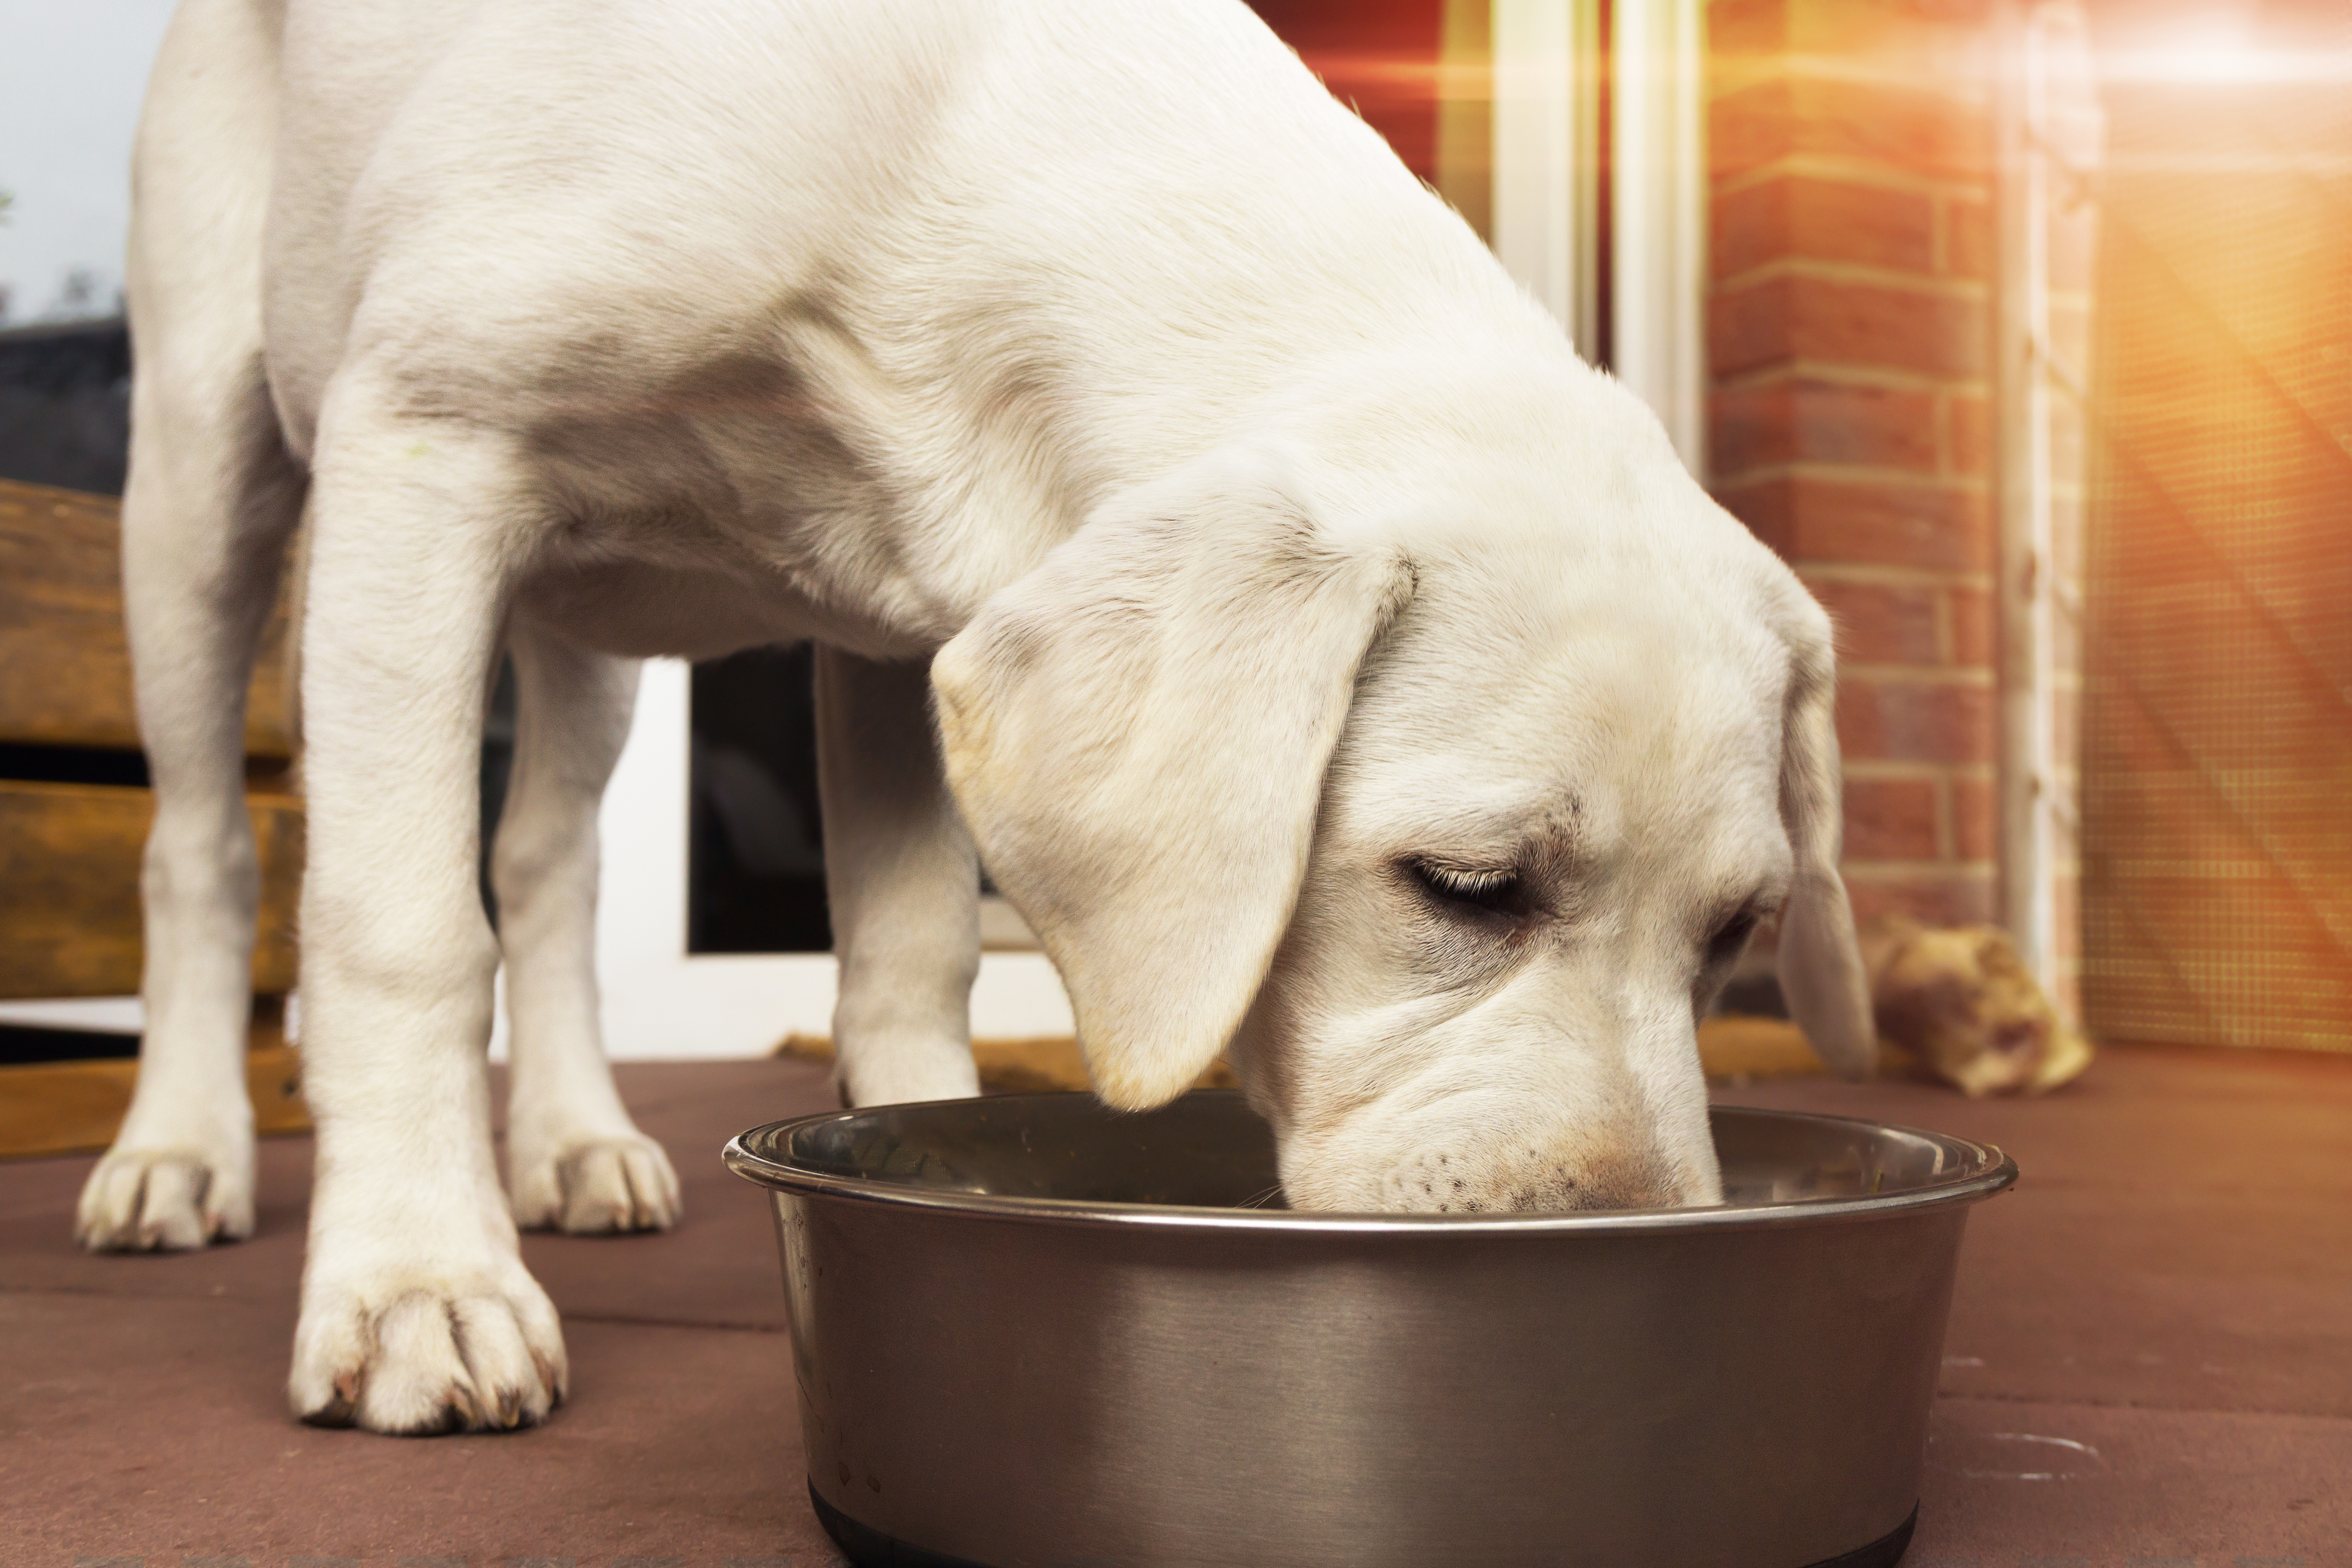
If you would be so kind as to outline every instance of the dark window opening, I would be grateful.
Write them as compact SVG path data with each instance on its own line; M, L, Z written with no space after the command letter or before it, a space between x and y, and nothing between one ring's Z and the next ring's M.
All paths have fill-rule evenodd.
M805 645L757 648L695 667L692 676L688 952L694 953L830 952L832 938L824 886L814 711L814 649Z

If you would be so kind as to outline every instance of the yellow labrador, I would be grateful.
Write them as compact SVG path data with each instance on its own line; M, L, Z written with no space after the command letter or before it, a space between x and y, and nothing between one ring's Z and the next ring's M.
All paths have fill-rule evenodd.
M627 726L635 658L817 641L828 871L842 966L839 1083L856 1103L966 1095L980 859L1037 930L1068 986L1094 1082L1118 1107L1162 1101L1228 1047L1301 1206L1469 1210L1706 1203L1720 1194L1693 1024L1758 920L1780 911L1786 989L1817 1044L1850 1071L1870 1062L1869 1008L1838 870L1839 788L1828 622L1790 574L1692 482L1648 412L1589 367L1464 226L1236 0L185 0L163 50L139 142L131 300L140 351L126 566L142 710L161 799L148 865L150 1052L134 1112L84 1200L93 1246L192 1245L251 1226L251 1141L235 1070L254 876L238 796L236 697L283 542L306 510L312 530L302 654L311 856L302 912L306 1073L320 1154L289 1397L303 1416L394 1432L530 1424L562 1394L566 1362L553 1308L518 1258L516 1226L660 1226L677 1212L669 1164L624 1112L601 1059L590 952L597 798ZM494 939L475 895L476 753L488 672L504 645L520 672L519 769L494 859L505 924ZM502 956L515 1010L510 1172L495 1167L483 1057Z

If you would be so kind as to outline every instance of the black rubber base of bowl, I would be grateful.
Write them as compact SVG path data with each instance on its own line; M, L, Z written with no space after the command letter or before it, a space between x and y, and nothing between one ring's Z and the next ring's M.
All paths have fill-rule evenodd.
M814 1510L824 1528L856 1568L990 1568L971 1559L942 1554L905 1543L863 1524L828 1504L810 1482L809 1493ZM1876 1541L1844 1554L1810 1565L1805 1568L1895 1568L1907 1550L1918 1518L1916 1505L1911 1514L1894 1531Z

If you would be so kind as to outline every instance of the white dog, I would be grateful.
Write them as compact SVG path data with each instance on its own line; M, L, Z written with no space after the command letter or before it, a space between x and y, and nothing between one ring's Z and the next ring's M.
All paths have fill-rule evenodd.
M1036 929L1066 983L1098 1092L1121 1108L1172 1097L1224 1048L1277 1133L1287 1194L1300 1207L1490 1209L1706 1203L1720 1194L1693 1024L1759 918L1780 910L1784 980L1812 1039L1851 1071L1870 1061L1870 1015L1842 882L1829 624L1790 574L1692 482L1645 409L1590 368L1460 222L1236 0L185 0L164 45L140 135L130 292L139 353L125 578L159 809L147 859L149 1047L135 1109L81 1207L93 1247L190 1246L251 1226L251 1132L238 1078L254 868L239 791L237 699L288 536L309 517L303 681L310 855L302 912L305 1079L320 1149L290 1399L303 1416L396 1432L535 1422L565 1386L556 1313L518 1259L516 1224L629 1229L675 1218L675 1177L622 1110L601 1059L590 952L597 798L627 728L635 658L815 638L842 1091L856 1104L966 1095L980 858ZM488 676L503 645L520 673L518 772L493 861L504 926L495 940L476 896L476 759ZM495 1168L483 1051L502 956L515 1023L509 1184Z

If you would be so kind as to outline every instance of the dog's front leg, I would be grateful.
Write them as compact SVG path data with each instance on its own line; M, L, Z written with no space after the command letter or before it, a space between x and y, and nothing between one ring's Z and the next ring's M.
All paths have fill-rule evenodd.
M970 1047L969 994L979 966L978 859L946 785L929 714L927 663L881 664L821 647L815 659L820 772L828 899L841 978L835 1020L837 1083L845 1103L865 1105L972 1096L979 1088Z
M621 1102L603 1052L593 960L600 798L628 733L637 676L635 663L582 650L520 616L509 637L517 677L519 722L514 773L492 853L512 1029L512 1076L508 1133L509 1186L517 1222L576 1233L667 1229L680 1213L678 1183L664 1150L636 1129Z
M347 370L328 395L314 469L314 542L303 653L310 854L302 907L305 1089L319 1132L316 1173L289 1399L304 1418L395 1433L514 1426L538 1421L562 1395L566 1356L553 1305L524 1268L492 1152L486 1063L498 950L478 896L478 753L487 673L496 648L508 574L533 515L517 462L498 437L455 419L413 417L389 409L370 381Z
M142 866L145 1028L133 1100L112 1147L89 1177L78 1207L77 1234L92 1249L181 1249L249 1235L254 1227L254 1121L244 1079L259 866L243 785L244 693L302 496L301 479L283 453L254 367L206 376L194 353L155 354L172 372L143 368L123 523L125 606L134 660L141 731L152 771L156 808Z

